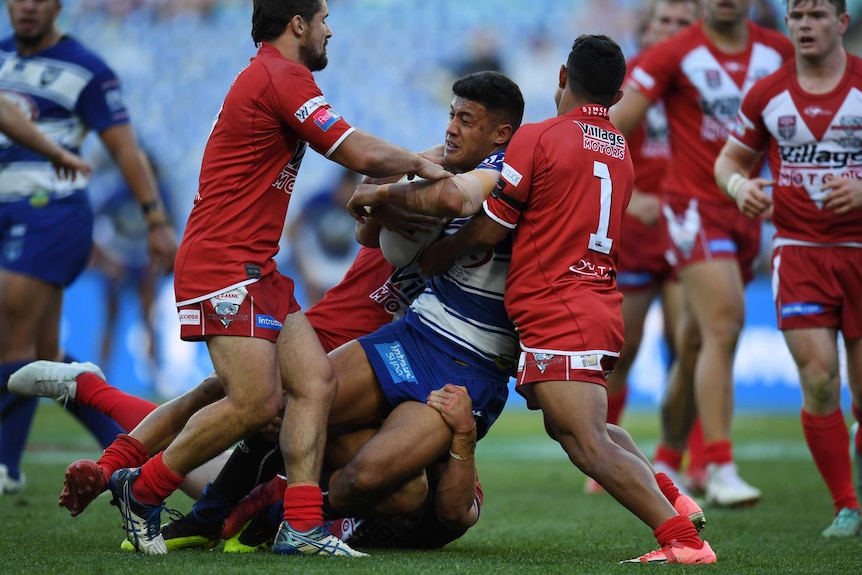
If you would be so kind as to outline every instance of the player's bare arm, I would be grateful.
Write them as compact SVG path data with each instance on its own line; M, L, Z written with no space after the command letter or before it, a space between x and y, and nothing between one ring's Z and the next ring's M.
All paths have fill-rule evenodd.
M772 198L763 190L767 187L774 185L775 181L762 178L749 178L748 175L755 166L760 154L736 143L730 138L725 144L715 163L714 169L717 186L735 202L742 213L752 218L760 216L767 218L771 217L772 207Z
M610 119L615 126L624 136L628 136L638 127L645 117L647 112L654 102L645 95L635 88L627 87L624 91L623 97L615 104L610 109Z
M851 211L862 207L862 181L855 179L842 177L832 179L822 186L822 190L827 191L824 201L824 208L833 210L838 215L843 215Z
M149 231L147 243L152 265L167 274L173 270L177 249L177 239L160 199L154 174L144 154L139 148L130 124L119 124L102 131L98 135L120 170L127 185L143 208Z
M415 233L430 233L438 227L439 219L435 217L409 212L390 205L380 205L371 209L369 216L357 222L356 231L356 240L362 245L369 247L379 247L379 233L382 226L411 241L416 241Z
M423 253L419 261L421 273L427 277L444 274L458 258L486 251L502 241L510 230L488 217L484 210L480 210L467 224L454 234L445 237L430 245Z
M474 454L476 443L476 424L472 414L472 402L466 388L448 383L441 388L430 393L426 404L438 410L446 423L454 432L449 451L449 458L440 477L436 493L436 511L439 519L446 527L455 531L465 531L478 521L479 511L476 501L476 473L474 459Z
M376 178L386 177L398 174L408 174L431 180L436 180L451 176L443 167L417 154L406 149L389 143L381 139L360 130L354 130L333 152L328 158L356 172Z
M645 193L634 189L626 211L627 214L637 219L647 226L652 227L657 224L661 216L661 200L654 194Z
M86 176L92 172L91 166L83 159L47 138L14 103L0 96L0 130L16 143L29 148L46 157L54 166L58 176L63 178L72 179L78 171Z
M348 204L348 208L357 219L367 214L366 207L388 204L414 212L445 217L472 216L480 210L483 201L490 195L496 185L500 175L498 171L490 169L476 169L469 172L437 181L420 180L375 186L365 184L358 186Z

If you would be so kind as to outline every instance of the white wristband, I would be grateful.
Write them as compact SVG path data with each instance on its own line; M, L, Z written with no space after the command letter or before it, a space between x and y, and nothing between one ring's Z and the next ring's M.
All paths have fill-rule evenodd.
M726 194L732 199L736 200L740 189L743 185L749 181L749 179L738 173L734 173L729 178L726 185Z

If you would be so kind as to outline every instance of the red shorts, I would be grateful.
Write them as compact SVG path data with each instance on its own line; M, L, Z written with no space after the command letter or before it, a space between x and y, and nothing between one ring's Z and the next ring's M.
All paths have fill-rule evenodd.
M624 216L622 231L620 237L620 254L617 269L617 288L624 293L649 289L676 278L675 271L666 257L670 247L666 221L662 218L654 227L647 226L633 216Z
M679 270L691 264L716 259L737 259L743 280L746 284L754 278L753 264L760 250L761 220L747 217L732 204L715 204L699 203L693 199L682 196L668 195L665 198L665 215L670 243L672 264Z
M773 251L773 287L778 327L783 330L827 327L840 329L846 339L862 338L862 248L838 247L780 246Z
M605 386L607 377L613 370L619 354L595 351L570 353L521 351L516 378L516 391L526 398L528 409L539 409L538 405L533 394L533 389L529 384L546 381L573 381L593 383Z
M294 281L276 271L253 283L224 291L217 295L195 303L178 306L181 339L185 341L199 341L211 336L224 335L262 338L275 343L281 330L283 320L287 315L302 310L294 296Z

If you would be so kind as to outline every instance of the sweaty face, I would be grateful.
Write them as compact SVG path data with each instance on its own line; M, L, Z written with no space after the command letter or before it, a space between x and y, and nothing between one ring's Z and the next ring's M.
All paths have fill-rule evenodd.
M746 19L751 4L751 0L707 0L705 6L705 17L707 21L716 26L729 25L737 23Z
M450 114L450 120L447 126L443 156L444 165L448 168L463 172L473 169L490 154L499 147L497 130L499 123L493 114L489 114L484 105L461 97L456 96L451 103Z
M329 14L327 4L324 0L321 10L317 12L311 20L306 22L305 35L299 49L299 56L302 63L313 72L324 69L328 63L326 51L326 47L328 40L332 35L331 29L326 21Z
M675 34L680 30L695 22L697 18L697 10L694 2L671 2L664 0L659 0L655 6L653 15L649 22L645 36L645 45L648 46L661 41Z
M61 3L57 0L7 0L7 8L14 33L17 42L26 46L37 46L53 31L55 22L61 11Z
M789 35L795 46L798 57L808 60L818 61L836 49L841 47L841 37L845 32L849 23L849 16L845 14L838 14L835 6L826 0L810 0L794 3L790 0L788 4L788 12L786 19Z

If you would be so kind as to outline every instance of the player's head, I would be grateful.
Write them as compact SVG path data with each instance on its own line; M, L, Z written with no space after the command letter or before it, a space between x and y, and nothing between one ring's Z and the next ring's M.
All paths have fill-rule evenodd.
M455 81L452 90L454 95L450 109L450 120L447 126L443 157L445 166L462 171L472 170L487 156L508 144L515 130L521 125L524 109L524 99L518 86L505 75L494 71L481 71L464 76Z
M599 104L608 107L612 106L622 95L620 89L626 73L626 65L624 56L620 47L614 40L604 35L581 35L574 42L566 64L561 70L559 87L556 98L558 107L566 89L579 103Z
M40 48L45 40L52 35L57 33L55 23L62 9L62 2L58 0L7 0L6 5L16 42L20 45L35 48Z
M299 52L299 62L312 71L322 70L328 63L326 48L327 40L332 36L332 32L326 20L329 14L326 0L254 0L252 19L252 38L256 45L262 42L272 42L286 34L290 34L296 41Z
M648 6L641 39L641 43L645 48L670 37L680 30L690 25L702 16L701 0L651 0Z
M798 58L811 62L817 62L836 51L842 49L842 37L845 33L850 23L850 15L846 12L846 0L787 0L787 13L785 19L788 29L789 37L793 41Z
M705 22L711 27L717 30L722 30L733 26L747 19L751 5L751 0L706 0L704 9L705 11Z

